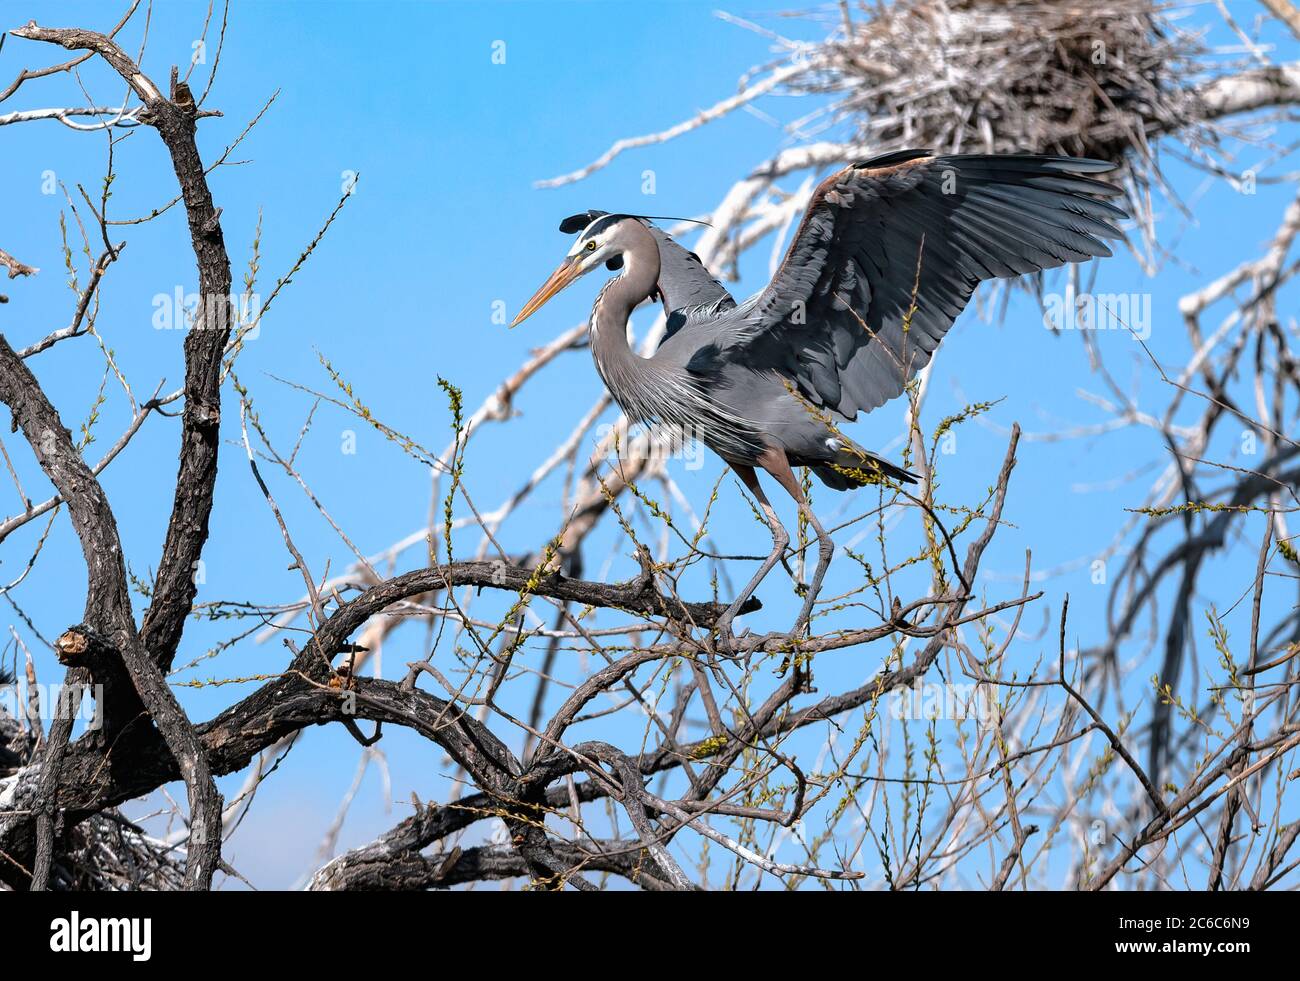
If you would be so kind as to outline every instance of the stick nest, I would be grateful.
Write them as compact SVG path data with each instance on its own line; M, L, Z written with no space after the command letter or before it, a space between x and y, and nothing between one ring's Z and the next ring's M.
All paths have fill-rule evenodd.
M1146 0L900 0L888 5L862 7L863 18L846 17L845 37L818 48L827 66L803 78L803 89L843 93L834 106L835 116L856 121L860 138L874 144L924 146L948 152L1045 152L1123 162L1128 151L1145 142L1145 134L1135 131L1134 117L1171 133L1195 125L1200 112L1195 87L1206 78L1206 51L1198 36L1177 28L1159 6Z
M860 0L856 7L842 5L834 37L794 56L809 59L811 70L797 76L789 90L831 96L830 106L816 113L826 125L848 123L857 141L884 150L905 147L930 148L940 152L1049 153L1109 160L1123 168L1114 178L1126 186L1131 212L1144 232L1151 232L1150 185L1164 186L1148 137L1172 132L1199 157L1217 141L1213 128L1204 124L1199 88L1230 66L1219 63L1198 33L1177 26L1180 8L1139 0Z

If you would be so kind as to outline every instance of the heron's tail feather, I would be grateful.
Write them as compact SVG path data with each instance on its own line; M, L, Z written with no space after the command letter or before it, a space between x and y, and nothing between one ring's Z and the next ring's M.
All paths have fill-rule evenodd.
M916 475L891 463L853 443L849 443L839 451L835 459L825 464L814 467L814 472L823 483L835 490L845 490L881 482L882 478L907 484L914 484L919 480Z

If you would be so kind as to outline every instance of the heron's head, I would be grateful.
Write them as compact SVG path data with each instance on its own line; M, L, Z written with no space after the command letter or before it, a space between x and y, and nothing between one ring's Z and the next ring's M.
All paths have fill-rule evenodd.
M536 312L550 299L583 275L602 265L611 270L622 268L624 254L640 241L647 239L654 245L641 219L634 216L590 211L564 219L559 230L567 234L580 233L565 259L523 307L509 326L514 327Z

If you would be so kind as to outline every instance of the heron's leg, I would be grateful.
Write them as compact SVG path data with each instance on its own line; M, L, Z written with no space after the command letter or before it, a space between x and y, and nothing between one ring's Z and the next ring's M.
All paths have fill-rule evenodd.
M789 543L789 535L763 491L753 467L732 464L732 468L757 501L768 524L773 538L773 549L770 555L765 559L749 582L718 621L716 626L719 636L728 636L731 622L744 604L752 595L774 566L783 558L785 550Z
M823 528L809 505L784 451L770 447L759 459L759 464L776 479L794 499L816 534L819 546L819 558L810 584L805 594L802 608L791 634L798 635L807 624L811 616L812 608L834 553L833 541Z

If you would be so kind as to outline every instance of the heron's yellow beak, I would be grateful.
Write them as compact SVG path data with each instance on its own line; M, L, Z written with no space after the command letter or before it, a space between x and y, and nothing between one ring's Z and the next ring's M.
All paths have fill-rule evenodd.
M580 262L575 257L567 257L538 290L526 303L510 324L511 329L522 322L543 306L546 302L580 277L582 271Z

